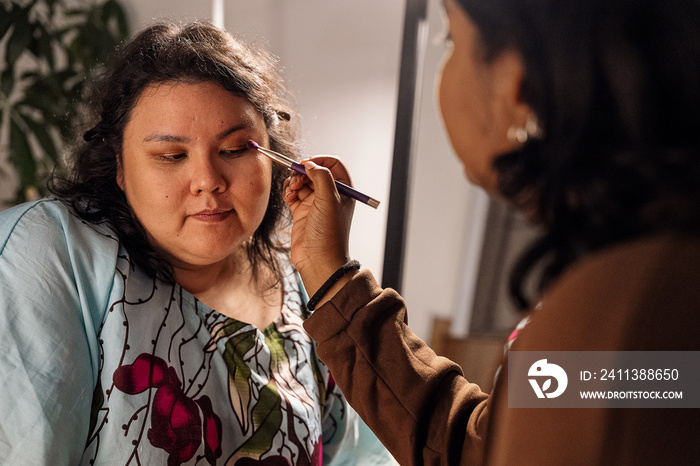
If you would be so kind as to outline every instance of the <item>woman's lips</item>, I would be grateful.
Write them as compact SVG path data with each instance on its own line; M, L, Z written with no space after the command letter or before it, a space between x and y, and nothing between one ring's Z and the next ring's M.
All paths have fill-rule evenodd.
M225 220L233 213L234 209L226 210L216 209L218 210L204 210L190 216L193 218L200 221L211 223L221 222Z

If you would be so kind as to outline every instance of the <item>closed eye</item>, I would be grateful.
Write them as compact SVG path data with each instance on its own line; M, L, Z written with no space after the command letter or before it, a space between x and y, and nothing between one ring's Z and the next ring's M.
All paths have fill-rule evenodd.
M222 150L220 152L221 155L227 157L234 158L242 156L242 155L249 150L246 146L241 146L241 147Z
M188 155L185 153L180 153L176 154L160 155L158 158L164 161L169 162L173 162L178 161L183 159Z
M224 157L231 158L236 158L240 157L245 154L248 150L246 146L241 146L236 148L226 149L219 151L219 154ZM157 156L159 159L165 162L175 162L183 160L187 157L187 153L177 153L175 154L166 154Z

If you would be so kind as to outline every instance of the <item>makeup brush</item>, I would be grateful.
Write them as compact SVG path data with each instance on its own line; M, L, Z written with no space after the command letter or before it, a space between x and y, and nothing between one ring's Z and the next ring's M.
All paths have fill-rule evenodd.
M252 140L248 140L246 145L249 149L258 151L269 157L274 161L302 175L306 175L305 167L292 159L280 153L262 147ZM339 193L357 200L370 206L376 209L380 202L377 200L370 197L339 181L334 182Z

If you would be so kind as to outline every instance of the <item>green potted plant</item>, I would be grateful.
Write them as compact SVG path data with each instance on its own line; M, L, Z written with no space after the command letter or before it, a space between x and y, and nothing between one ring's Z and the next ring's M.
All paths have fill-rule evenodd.
M0 180L9 178L15 170L19 185L13 203L45 195L44 179L54 168L61 169L63 165L61 154L72 133L77 115L76 108L81 98L84 82L129 34L129 27L124 10L117 0L32 0L28 1L0 0L0 98L2 147L7 153L8 164L0 169Z

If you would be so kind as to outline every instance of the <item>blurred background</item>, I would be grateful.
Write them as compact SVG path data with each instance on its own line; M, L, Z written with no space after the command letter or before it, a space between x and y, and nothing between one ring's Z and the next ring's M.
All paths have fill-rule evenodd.
M409 304L409 325L420 337L439 346L435 338L484 338L499 342L519 320L506 295L504 270L532 233L520 218L489 200L468 183L443 131L436 103L436 78L445 50L445 26L440 0L362 0L321 2L317 0L107 0L0 0L0 65L2 69L0 145L0 202L4 209L17 202L43 195L41 177L61 156L69 103L79 95L81 79L124 37L129 37L156 18L183 20L206 19L279 56L281 71L300 111L305 154L332 154L342 157L351 170L355 187L382 201L378 211L358 203L351 235L351 254L387 284L399 289ZM390 202L391 186L404 185L406 203ZM405 219L399 215L387 237L387 224L405 207ZM399 260L398 272L383 270L386 266ZM390 260L384 254L395 245L399 246ZM397 159L397 148L406 153ZM397 162L404 167L396 175Z

